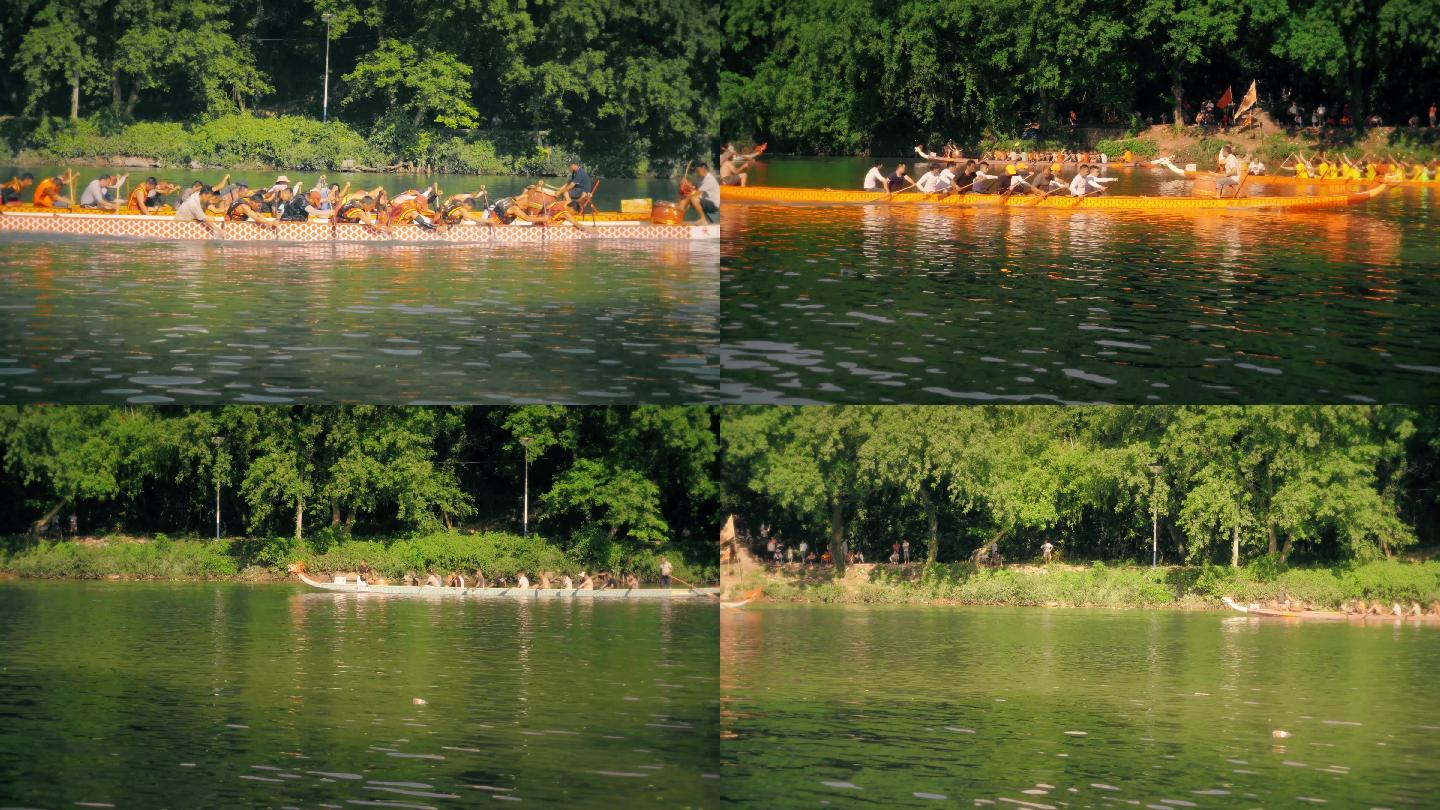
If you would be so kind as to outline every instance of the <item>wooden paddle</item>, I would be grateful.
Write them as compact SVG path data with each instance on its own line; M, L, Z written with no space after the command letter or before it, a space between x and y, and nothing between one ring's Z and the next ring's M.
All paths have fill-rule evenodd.
M694 586L683 580L671 574L671 579L684 585L689 589L697 594L704 596L709 596L717 599L717 602L720 598L717 594L713 594L701 591Z

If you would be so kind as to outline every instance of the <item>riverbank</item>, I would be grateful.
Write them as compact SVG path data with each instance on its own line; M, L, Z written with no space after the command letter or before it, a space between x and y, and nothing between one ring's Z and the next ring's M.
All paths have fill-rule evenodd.
M33 543L22 537L10 537L0 543L0 575L41 579L192 580L227 580L253 582L276 582L290 579L286 566L302 560L311 573L354 572L362 559L383 578L398 579L408 571L472 572L478 567L491 577L546 570L571 575L603 568L592 560L580 559L532 534L529 539L506 532L454 533L400 538L295 541L289 538L174 539L161 535L150 537L112 535ZM675 576L693 584L712 584L718 580L718 567L684 559L678 550L661 548L616 559L608 566L635 573L644 583L658 580L658 559L663 553L673 563Z
M553 150L519 142L518 138L490 138L478 134L435 136L407 140L398 146L365 136L342 121L323 122L300 116L260 117L246 114L230 114L199 123L153 122L110 124L93 117L73 122L48 119L33 128L16 118L0 119L0 143L11 161L21 164L44 163L132 168L243 169L289 171L393 171L493 175L537 175L556 176L564 174L566 156ZM648 167L609 167L615 176L643 176Z
M1380 561L1360 565L1325 568L1279 568L1262 562L1237 569L1220 566L1108 566L1102 563L1088 565L1011 566L1001 569L977 569L965 563L925 565L866 564L849 566L842 578L829 565L797 565L727 568L722 579L726 598L735 598L759 588L767 598L785 602L871 604L945 604L1121 608L1220 609L1220 597L1229 595L1243 602L1270 600L1282 592L1313 603L1318 608L1334 608L1349 598L1428 601L1440 598L1440 562L1411 563Z

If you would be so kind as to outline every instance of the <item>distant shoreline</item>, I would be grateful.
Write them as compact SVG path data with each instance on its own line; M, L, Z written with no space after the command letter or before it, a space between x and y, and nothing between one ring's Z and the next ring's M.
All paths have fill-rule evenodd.
M1081 565L1017 565L994 569L976 569L967 563L890 565L869 563L848 566L844 577L837 577L832 565L761 565L752 562L722 566L722 588L725 600L738 600L760 588L769 600L797 603L952 606L957 605L1149 609L1192 611L1225 610L1219 598L1230 595L1239 601L1264 603L1283 594L1310 602L1317 609L1336 609L1343 601L1357 598L1429 602L1440 597L1440 562L1409 563L1389 559L1350 567L1285 567L1262 570L1256 567L1193 566Z

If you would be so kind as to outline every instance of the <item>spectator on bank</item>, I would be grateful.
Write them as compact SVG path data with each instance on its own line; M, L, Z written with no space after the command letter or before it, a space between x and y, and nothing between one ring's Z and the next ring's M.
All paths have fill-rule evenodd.
M1428 112L1429 127L1434 128L1437 126L1437 114L1440 114L1440 111L1437 111L1437 104L1433 102L1429 105Z
M910 549L910 543L908 538L902 541L902 559L903 563L907 564L909 563Z
M1054 546L1047 537L1041 547L1043 560L1046 565L1050 564L1053 556Z

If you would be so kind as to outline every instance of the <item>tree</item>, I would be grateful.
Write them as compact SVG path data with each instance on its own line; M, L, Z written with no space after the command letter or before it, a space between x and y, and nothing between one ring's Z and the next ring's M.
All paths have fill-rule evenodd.
M97 21L103 4L95 0L82 0L78 2L60 2L53 0L40 9L16 51L15 58L29 90L25 109L27 114L34 114L54 86L54 78L61 78L70 88L69 118L73 121L79 118L82 84L104 74L104 66L96 55L97 35L88 25Z
M385 38L378 48L343 78L350 88L344 103L348 105L363 101L378 103L381 109L398 111L409 117L411 127L418 127L427 122L437 123L446 128L455 129L476 126L478 113L471 101L470 79L473 69L451 53L420 47L411 42Z

